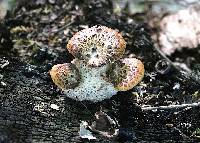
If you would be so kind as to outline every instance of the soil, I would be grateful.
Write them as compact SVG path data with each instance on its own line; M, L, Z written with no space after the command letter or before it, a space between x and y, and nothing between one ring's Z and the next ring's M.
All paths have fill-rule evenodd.
M145 110L146 106L158 107L165 106L187 104L191 104L199 101L200 78L199 53L199 48L176 52L170 57L165 57L155 48L150 33L154 32L143 20L148 13L138 14L129 14L125 9L118 13L114 13L112 1L108 0L61 0L57 1L51 0L38 0L36 1L23 1L19 2L13 12L9 12L0 25L0 37L1 41L0 48L0 143L20 143L39 142L43 143L60 142L89 142L80 138L78 133L81 121L86 121L91 122L94 118L94 114L101 109L109 115L117 120L119 124L119 135L114 138L107 138L97 134L97 139L90 142L136 142L141 143L150 142L154 143L161 142L200 142L200 106L177 108L171 108L151 110ZM69 62L74 58L66 49L67 42L72 36L76 32L86 27L90 27L94 25L104 25L113 29L118 29L122 34L127 43L126 56L131 55L142 60L145 65L145 76L142 82L131 90L124 92L120 92L110 99L95 103L87 101L81 102L75 101L66 97L53 83L48 72L54 64ZM188 64L192 72L188 73L184 72L170 62L172 61L180 62L186 62L186 55L190 59ZM55 104L59 109L51 107Z

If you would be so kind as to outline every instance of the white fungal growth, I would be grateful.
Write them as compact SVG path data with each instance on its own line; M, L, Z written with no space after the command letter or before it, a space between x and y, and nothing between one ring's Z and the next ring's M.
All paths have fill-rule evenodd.
M111 98L113 95L117 94L117 90L115 88L112 83L106 81L104 76L106 72L107 68L107 65L106 65L99 67L94 67L96 68L89 67L82 62L76 62L76 65L79 70L81 77L81 81L79 85L73 89L67 89L63 90L66 95L67 96L73 99L81 101L85 100L89 100L95 102L100 101Z

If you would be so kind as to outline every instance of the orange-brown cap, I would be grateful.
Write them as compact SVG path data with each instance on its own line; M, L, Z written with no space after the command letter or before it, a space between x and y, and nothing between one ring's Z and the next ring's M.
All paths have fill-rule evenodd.
M54 65L50 71L50 74L53 81L58 87L62 89L67 89L74 88L78 85L80 81L80 77L81 78L78 70L75 65L74 65L70 63L63 63L65 64L60 64Z
M122 60L122 63L124 63L126 67L127 71L126 69L126 75L124 79L119 83L118 84L116 87L119 91L126 91L131 89L139 83L142 79L144 75L144 67L143 63L139 60L135 58L126 58Z
M106 76L110 82L114 85L117 90L122 91L126 91L132 88L139 83L142 79L144 75L144 67L143 63L139 60L135 58L126 58L115 62L110 65L107 71Z
M67 48L70 53L75 57L80 60L85 60L88 65L95 66L100 66L107 63L108 61L112 61L120 58L124 53L126 45L126 43L121 34L114 30L110 28L103 26L93 26L93 27L85 29L82 30L76 33L69 41L67 45Z

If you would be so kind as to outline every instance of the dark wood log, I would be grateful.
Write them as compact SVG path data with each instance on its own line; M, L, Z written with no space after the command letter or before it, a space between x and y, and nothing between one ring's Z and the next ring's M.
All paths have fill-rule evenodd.
M180 140L183 141L196 141L196 139L188 136L192 130L195 131L200 124L199 118L200 114L199 107L185 109L181 109L157 111L143 111L131 101L132 96L121 94L114 96L112 99L97 103L78 102L65 97L53 84L50 78L47 70L40 71L41 69L29 64L23 63L16 59L2 58L0 60L1 65L6 62L10 63L0 69L1 78L0 93L0 142L20 143L23 142L27 143L32 142L80 142L81 140L78 134L79 130L79 126L82 120L89 121L93 121L95 112L98 111L100 106L107 110L110 113L119 121L120 127L120 133L119 137L112 139L104 138L97 135L97 142L115 142L115 140L126 140L138 142L141 141L159 141L166 142L171 140L176 141ZM187 125L194 128L187 132ZM56 104L59 108L53 108L51 104Z

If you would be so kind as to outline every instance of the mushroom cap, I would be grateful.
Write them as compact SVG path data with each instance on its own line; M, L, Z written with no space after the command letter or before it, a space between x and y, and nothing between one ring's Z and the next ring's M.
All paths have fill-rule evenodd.
M64 89L68 89L75 88L79 84L81 77L79 72L76 66L70 63L63 63L65 64L60 64L54 65L50 71L50 74L53 81L58 87L64 90Z
M107 63L107 62L114 61L120 58L121 58L124 53L126 45L126 43L121 34L114 30L110 28L103 26L93 26L93 27L85 29L82 30L76 33L69 41L67 45L67 48L70 53L75 57L80 60L84 60L88 65L95 66L100 66Z
M124 79L119 83L118 84L116 87L119 91L126 91L131 89L135 86L141 81L144 76L144 71L145 71L143 63L139 60L135 58L124 58L123 60L122 58L122 63L124 63L126 67L127 71L126 69L126 75Z
M135 58L125 58L118 61L117 61L110 65L107 71L106 76L108 79L115 87L118 91L126 91L133 88L136 85L141 81L144 75L144 67L143 63L139 60Z

